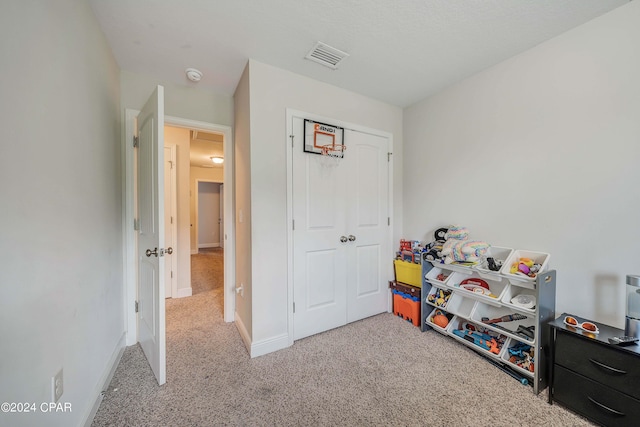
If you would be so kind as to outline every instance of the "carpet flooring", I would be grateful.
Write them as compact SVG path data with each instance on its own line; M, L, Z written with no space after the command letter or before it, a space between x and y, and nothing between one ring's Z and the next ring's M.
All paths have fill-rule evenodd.
M298 341L291 347L256 358L250 358L234 325L222 321L222 287L210 283L191 297L167 301L167 384L158 386L139 346L127 347L93 422L93 426L450 426L592 426L589 422L557 405L547 405L545 391L536 397L530 387L522 385L484 360L481 356L450 338L433 331L421 333L418 328L391 314L385 313ZM210 275L214 269L203 267Z

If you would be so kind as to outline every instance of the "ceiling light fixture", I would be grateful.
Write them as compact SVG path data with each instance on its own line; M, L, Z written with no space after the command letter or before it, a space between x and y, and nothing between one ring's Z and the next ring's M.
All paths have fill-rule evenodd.
M222 164L224 162L224 158L223 157L215 156L210 158L213 163L218 164Z
M198 82L202 79L203 75L199 70L192 68L187 68L185 71L186 75L189 80L194 82Z

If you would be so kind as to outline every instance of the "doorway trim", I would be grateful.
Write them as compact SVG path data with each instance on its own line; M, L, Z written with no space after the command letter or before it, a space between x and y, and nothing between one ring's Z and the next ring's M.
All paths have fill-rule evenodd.
M287 180L287 258L288 262L287 281L288 310L287 321L288 346L294 345L294 309L293 305L294 297L293 264L293 168L293 153L292 130L294 117L332 124L351 130L387 138L389 142L389 153L393 153L393 133L379 130L328 117L289 108L286 108L286 131L287 139L286 144ZM387 237L393 249L394 211L393 206L393 161L389 160L388 193L388 206L389 228ZM389 277L393 277L392 265L389 261L388 273ZM387 311L391 311L390 304ZM393 254L389 254L390 260Z
M135 169L133 141L135 130L135 122L140 110L126 108L124 114L125 125L123 131L121 153L121 163L123 170L122 192L123 196L123 236L124 242L123 263L124 300L123 305L125 313L126 346L135 345L138 339L137 320L135 309L135 303L137 296L137 264L136 257L137 241L134 228L135 210ZM170 116L165 116L165 125L217 133L224 135L223 147L225 160L224 175L224 183L228 184L227 189L234 189L234 146L232 136L232 127ZM224 322L231 322L235 321L235 221L226 221L224 237ZM232 191L225 191L225 217L234 218L235 202Z
M199 253L199 239L198 237L200 220L199 211L199 183L201 182L219 184L225 183L217 180L201 179L195 179L195 192L194 196L195 200L195 204L194 209L196 213L195 228L195 233L194 233L196 241L196 253ZM222 234L219 239L222 241L224 237Z

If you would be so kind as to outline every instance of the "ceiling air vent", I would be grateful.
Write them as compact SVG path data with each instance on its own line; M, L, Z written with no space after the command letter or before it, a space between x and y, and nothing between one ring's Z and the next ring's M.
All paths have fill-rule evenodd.
M345 58L349 56L349 54L327 45L321 42L317 42L315 46L309 52L304 58L308 59L335 70L338 68L338 64Z

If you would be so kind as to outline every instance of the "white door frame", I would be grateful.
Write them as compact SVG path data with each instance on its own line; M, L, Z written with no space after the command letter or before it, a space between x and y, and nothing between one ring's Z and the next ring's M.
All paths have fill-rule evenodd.
M124 284L125 288L123 305L125 312L126 346L134 345L138 339L135 305L137 287L137 263L136 258L137 240L133 225L135 216L134 185L134 151L132 142L135 131L135 121L140 111L135 109L125 109L125 119L124 134L122 139L121 162L123 166L123 236L125 249L123 255ZM224 143L223 147L225 160L224 175L224 182L231 185L226 188L234 188L234 149L231 126L227 126L181 118L165 116L165 125L219 133L224 135ZM224 270L224 321L232 323L235 319L235 221L227 221L225 225ZM235 203L233 196L234 191L225 191L225 217L234 218Z
M286 143L287 179L287 255L288 262L287 281L288 314L287 318L288 328L288 344L293 346L294 338L294 316L293 309L294 293L293 270L293 150L291 138L294 117L302 118L330 124L352 130L388 138L389 144L389 152L393 154L393 134L391 133L315 114L287 108L286 113L286 131L287 139ZM389 219L388 238L392 249L393 229L394 220L393 211L393 162L389 161L388 202L388 215ZM393 278L393 253L389 253L388 276Z
M198 235L199 229L199 220L200 222L199 215L199 182L205 182L212 183L223 184L223 181L216 180L202 179L196 179L195 193L194 198L195 196L195 206L194 206L196 218L195 223L195 230L196 247L196 251L199 252L199 239ZM220 238L221 242L223 239L223 235L221 235Z
M175 220L170 223L172 240L171 242L166 242L166 233L165 236L165 247L175 246L177 242L177 206L176 202L177 186L176 182L177 180L176 174L177 170L176 163L176 145L166 146L165 144L165 150L169 149L170 155L169 160L172 164L170 175L171 182L170 182L168 187L165 181L165 204L170 202L170 217ZM179 276L177 265L177 257L170 256L165 259L165 263L169 261L174 276L168 278L171 284L171 291L169 295L165 295L165 297L175 297L178 295L177 288L177 284ZM170 197L166 198L166 189L170 188ZM168 219L165 216L165 226ZM167 280L167 277L165 277L165 284ZM165 155L165 163L167 159Z

